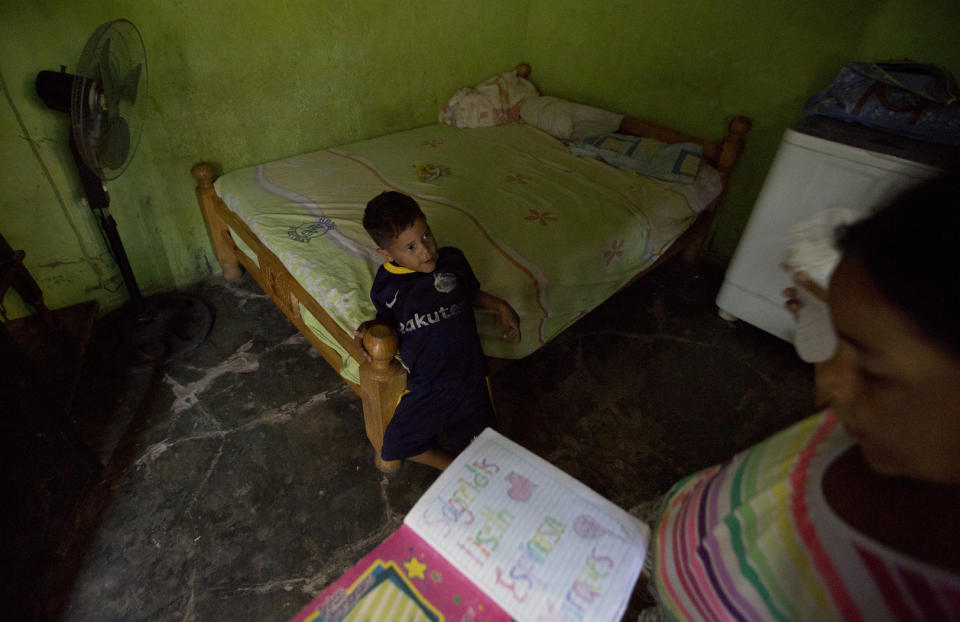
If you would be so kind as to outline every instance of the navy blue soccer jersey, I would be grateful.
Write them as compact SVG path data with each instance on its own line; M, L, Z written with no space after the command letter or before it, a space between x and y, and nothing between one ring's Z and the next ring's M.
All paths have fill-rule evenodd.
M436 267L432 273L416 272L388 262L380 267L371 290L371 298L376 308L378 319L398 330L400 358L409 371L408 386L446 384L454 384L486 375L486 363L477 332L472 302L481 287L463 253L455 247L439 248Z
M415 456L437 445L439 439L458 452L486 427L496 425L486 381L487 365L478 337L472 303L480 286L463 253L452 246L439 249L436 267L432 273L417 272L387 262L378 270L371 292L379 320L394 327L399 333L399 354L409 371L407 389L385 431L381 455L385 461Z

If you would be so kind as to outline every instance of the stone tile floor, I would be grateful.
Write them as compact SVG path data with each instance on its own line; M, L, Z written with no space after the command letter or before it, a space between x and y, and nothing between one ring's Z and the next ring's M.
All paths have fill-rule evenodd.
M209 338L198 349L161 369L115 377L88 369L73 412L81 436L106 466L85 478L45 457L41 468L52 473L33 491L44 498L47 512L18 535L17 546L35 547L36 572L8 582L6 591L22 604L22 619L119 620L285 620L400 525L403 516L437 474L412 462L389 476L376 471L363 430L360 401L247 277L233 284L215 277L190 289L213 306L217 318ZM812 411L812 371L794 355L791 346L747 324L729 324L718 317L713 301L723 276L721 267L674 261L613 297L538 352L503 369L491 380L501 431L626 508L654 499L683 475L722 460ZM51 502L66 486L78 497L71 513ZM628 618L650 601L640 586Z

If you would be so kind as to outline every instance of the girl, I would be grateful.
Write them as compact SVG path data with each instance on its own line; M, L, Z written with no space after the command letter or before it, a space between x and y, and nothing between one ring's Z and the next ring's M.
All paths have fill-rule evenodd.
M908 191L869 217L843 230L837 240L843 256L825 293L839 344L833 359L817 367L817 389L830 409L791 427L721 464L681 480L668 495L655 537L653 579L661 611L670 620L960 620L960 449L960 283L955 270L960 242L960 175L954 171ZM796 289L789 289L787 308L797 310ZM817 290L798 274L798 285Z

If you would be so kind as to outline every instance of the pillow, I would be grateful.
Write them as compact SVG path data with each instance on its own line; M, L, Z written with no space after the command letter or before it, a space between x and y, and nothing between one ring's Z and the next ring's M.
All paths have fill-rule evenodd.
M521 106L526 99L540 95L534 85L512 71L494 76L473 88L464 88L457 91L444 106L439 115L439 122L459 128L473 128L490 126L519 121Z
M571 102L550 96L527 98L520 110L521 120L559 139L578 139L600 134L616 132L624 116L604 110Z
M687 142L667 144L655 139L614 133L594 136L579 140L564 141L575 155L590 157L603 161L618 168L632 170L659 179L667 181L689 183L695 179L703 158L700 144Z
M522 121L547 133L554 137L562 140L571 138L573 123L569 108L569 102L550 96L541 96L526 100L520 109L520 117Z

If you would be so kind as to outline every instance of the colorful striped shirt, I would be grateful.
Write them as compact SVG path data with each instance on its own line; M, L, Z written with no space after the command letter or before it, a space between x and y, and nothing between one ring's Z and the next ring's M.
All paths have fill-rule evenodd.
M734 457L731 461L694 474L673 486L655 536L655 586L663 613L676 620L939 620L960 620L960 575L914 560L855 530L834 512L825 499L821 483L828 466L854 443L833 414L825 412L796 424Z

